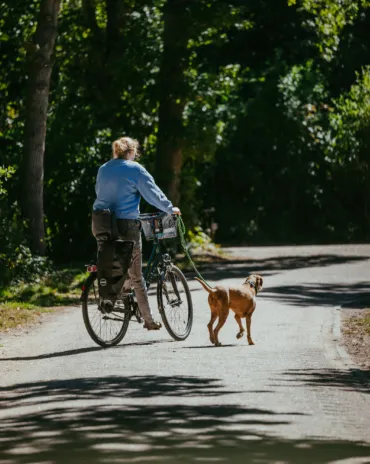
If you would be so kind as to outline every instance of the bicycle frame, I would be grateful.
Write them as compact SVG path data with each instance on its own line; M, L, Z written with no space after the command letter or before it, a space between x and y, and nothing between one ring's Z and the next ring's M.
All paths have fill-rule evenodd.
M153 246L147 265L144 272L144 278L146 282L147 288L148 289L153 280L157 277L157 269L158 265L163 265L163 255L162 255L160 243L158 239L154 239ZM169 261L170 263L170 258Z

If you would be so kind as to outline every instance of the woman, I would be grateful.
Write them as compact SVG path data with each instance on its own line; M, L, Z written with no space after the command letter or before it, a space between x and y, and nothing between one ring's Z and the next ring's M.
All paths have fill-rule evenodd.
M137 140L127 137L123 137L113 142L113 159L104 164L99 168L96 183L96 199L93 206L93 233L97 240L99 252L104 255L103 260L110 259L110 265L113 258L111 231L107 236L107 229L103 224L98 212L104 215L104 211L114 212L117 219L118 234L121 239L133 241L134 245L131 264L128 274L135 293L141 314L145 322L144 327L149 330L157 330L161 327L160 323L154 321L148 299L145 282L142 273L142 261L141 224L139 220L139 204L142 195L148 203L169 214L181 214L179 208L173 206L156 184L152 176L138 163L134 161L138 156L139 144ZM113 301L103 302L113 306Z

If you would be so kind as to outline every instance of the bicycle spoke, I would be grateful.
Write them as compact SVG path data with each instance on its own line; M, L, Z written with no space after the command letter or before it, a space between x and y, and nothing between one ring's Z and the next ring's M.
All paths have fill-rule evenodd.
M90 291L87 306L87 316L91 327L93 331L100 340L105 343L108 343L115 339L120 333L125 322L125 312L123 307L119 306L113 311L110 313L104 313L99 307L99 298L96 283L94 282Z
M168 272L165 277L162 283L162 302L164 314L171 328L176 335L180 337L184 336L188 330L189 316L189 304L183 282L181 280L178 275L173 272Z

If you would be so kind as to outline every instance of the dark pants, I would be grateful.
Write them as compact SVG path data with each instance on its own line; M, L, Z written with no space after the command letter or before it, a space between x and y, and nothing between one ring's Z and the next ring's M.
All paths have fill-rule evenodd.
M97 241L97 261L99 292L99 296L104 299L116 300L120 293L124 283L128 277L128 269L130 268L134 244L134 240L128 241L124 241L130 225L130 220L122 220L116 221L115 216L107 210L93 211L92 218L92 231Z

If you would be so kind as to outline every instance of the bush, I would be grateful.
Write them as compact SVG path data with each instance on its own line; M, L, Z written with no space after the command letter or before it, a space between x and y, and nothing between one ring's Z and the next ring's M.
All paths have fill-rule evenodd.
M24 225L21 219L18 204L16 203L9 205L8 198L8 194L5 183L11 179L15 171L13 166L7 167L0 167L0 241L1 245L0 260L0 284L5 285L11 282L16 282L21 280L27 282L37 282L39 278L51 269L51 262L46 258L38 256L33 256L25 241Z
M219 254L220 252L220 246L214 243L212 239L200 226L196 226L193 230L188 230L189 251L194 254L210 253L214 253Z

